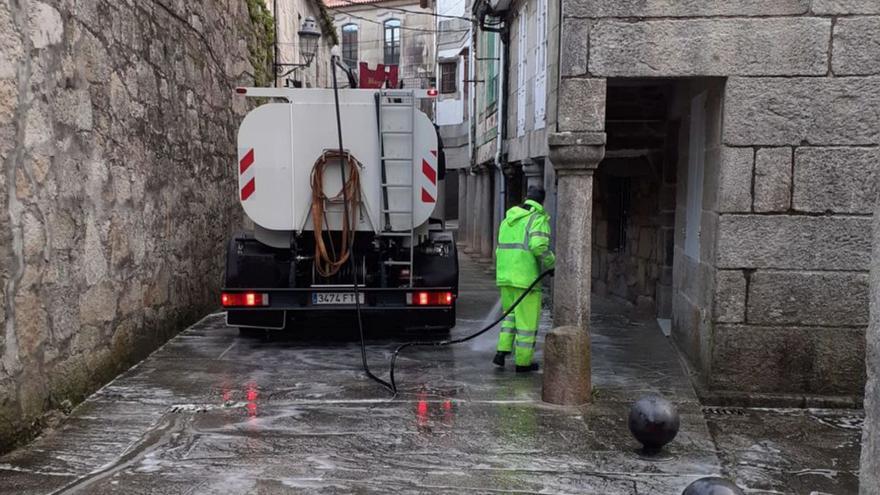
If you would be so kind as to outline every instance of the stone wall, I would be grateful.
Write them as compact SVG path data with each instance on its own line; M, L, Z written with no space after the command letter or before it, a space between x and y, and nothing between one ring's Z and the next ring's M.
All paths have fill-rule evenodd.
M865 495L880 493L880 197L876 207L874 221L874 239L871 272L870 321L869 329L867 333L867 372L868 378L865 393L865 424L863 432L860 477L860 494Z
M864 387L864 330L868 322L867 270L870 247L871 195L880 189L877 146L880 142L880 17L876 2L838 0L726 1L610 0L564 0L560 88L559 131L603 131L604 81L615 78L716 78L721 84L719 108L723 108L716 163L707 159L703 211L704 243L701 269L676 264L684 288L704 299L701 304L675 308L674 324L699 331L678 332L680 343L700 372L706 387L715 392L794 399L835 396L851 403Z
M188 322L216 307L223 266L224 241L241 222L234 168L237 125L246 108L244 100L233 96L234 85L250 81L249 44L258 42L245 2L93 1L88 2L19 0L0 5L0 302L0 451L41 427L47 410L68 409L96 388L150 352Z

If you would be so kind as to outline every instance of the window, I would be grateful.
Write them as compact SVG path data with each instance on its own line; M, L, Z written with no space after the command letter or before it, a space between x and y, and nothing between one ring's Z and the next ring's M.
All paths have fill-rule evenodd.
M517 137L521 137L525 135L526 123L526 79L527 57L526 58L528 40L527 39L527 5L524 5L519 15L517 43L518 59L516 68L517 74L517 109L516 113L517 119L517 129L516 133Z
M607 233L607 246L610 252L625 253L627 246L627 229L629 225L631 198L631 179L626 177L608 177L601 180L608 180L608 186L606 199Z
M400 20L395 19L391 19L384 22L384 65L398 65L400 61L400 30L401 24Z
M536 22L536 39L534 49L535 70L534 87L534 101L535 107L534 112L535 118L534 129L541 129L545 127L546 105L546 92L547 76L546 72L547 62L547 18L548 0L538 0L535 18Z
M496 63L498 56L496 52L496 33L488 32L484 32L485 48L483 56L489 59L486 68L486 107L495 105L497 93L498 73Z
M457 62L443 62L440 64L441 74L441 83L440 92L445 94L457 92L457 87L456 70Z
M343 62L350 67L356 67L358 59L358 26L354 24L348 24L342 27L342 52Z

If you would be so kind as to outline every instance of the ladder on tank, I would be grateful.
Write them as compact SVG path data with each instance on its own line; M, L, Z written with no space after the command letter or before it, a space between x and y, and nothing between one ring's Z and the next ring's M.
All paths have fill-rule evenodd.
M416 239L414 221L415 217L414 180L413 162L415 146L415 112L417 99L411 90L379 90L376 94L377 117L380 160L381 166L382 218L379 236L386 237L409 238L409 256L407 261L386 260L382 263L388 266L403 266L409 270L409 286L413 287L413 267L415 243ZM406 215L409 219L409 231L395 231L391 219L392 215ZM388 142L389 138L393 141L408 143L408 154L389 154ZM409 201L403 201L405 206L400 206L400 200L393 210L388 196L395 196L394 191L406 191ZM399 179L404 175L408 175L408 180ZM389 176L399 178L392 182Z

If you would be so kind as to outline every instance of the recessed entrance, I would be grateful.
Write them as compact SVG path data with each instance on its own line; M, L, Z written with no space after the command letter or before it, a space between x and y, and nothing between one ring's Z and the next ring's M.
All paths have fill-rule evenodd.
M707 254L714 238L712 202L708 192L714 190L720 156L720 128L723 79L660 80L612 80L608 81L606 116L607 145L605 157L595 174L594 189L592 259L593 292L623 299L656 316L668 335L671 326L697 359L705 324L701 315L711 308L713 283L702 266L714 262Z

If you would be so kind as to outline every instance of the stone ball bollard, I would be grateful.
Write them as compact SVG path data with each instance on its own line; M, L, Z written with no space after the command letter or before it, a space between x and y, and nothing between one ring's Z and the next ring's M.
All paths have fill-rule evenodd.
M706 477L695 481L686 487L682 495L744 495L744 492L734 483L726 479L718 477Z
M642 444L646 452L657 452L676 437L680 427L680 416L675 406L669 401L658 395L647 395L638 399L633 405L630 410L628 422L629 428L635 439Z

